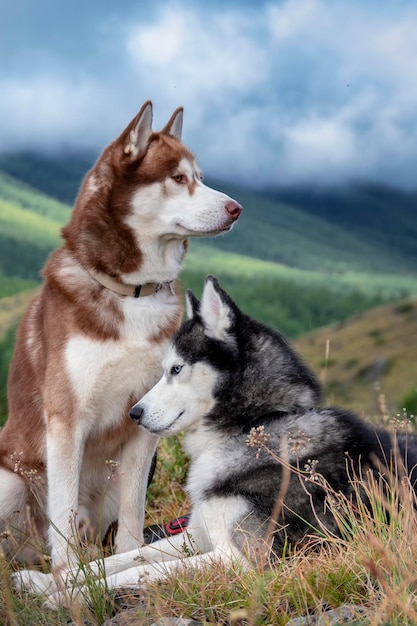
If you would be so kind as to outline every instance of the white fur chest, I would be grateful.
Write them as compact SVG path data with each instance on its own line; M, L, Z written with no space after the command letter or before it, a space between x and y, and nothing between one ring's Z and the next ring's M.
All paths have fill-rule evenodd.
M123 299L124 322L120 330L120 339L100 341L80 334L70 337L67 343L65 353L65 362L78 407L78 414L100 430L104 430L115 425L123 414L128 400L133 394L135 401L147 392L160 378L162 371L162 360L167 347L167 339L157 340L158 335L171 316L176 314L178 305L175 298L161 297L157 295L140 299L128 298Z
M194 505L198 503L203 499L204 491L208 490L215 482L218 475L223 473L225 460L224 455L224 438L218 433L208 431L203 428L198 428L197 430L187 433L184 443L187 451L191 458L191 462L188 474L186 488Z
M122 299L121 305L124 316L124 322L120 329L121 337L121 341L125 341L130 344L135 341L139 343L152 341L153 345L155 343L154 339L166 325L180 313L177 296L167 287L165 287L153 295L140 298L127 297Z

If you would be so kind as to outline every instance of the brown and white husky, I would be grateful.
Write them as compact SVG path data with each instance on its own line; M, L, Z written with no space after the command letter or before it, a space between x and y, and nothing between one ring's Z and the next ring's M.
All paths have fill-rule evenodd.
M49 541L54 569L73 562L71 545L81 533L90 538L92 532L102 537L111 523L118 519L115 552L125 552L142 543L146 484L158 437L134 424L127 412L161 377L163 356L169 340L179 326L183 311L176 281L187 247L187 237L214 236L229 231L241 213L241 206L228 196L204 185L196 159L181 142L183 109L178 108L160 133L152 130L152 103L147 101L119 137L106 148L82 184L70 222L62 231L64 244L51 255L43 271L44 287L30 305L22 321L11 366L8 386L9 418L0 434L0 518L1 546L5 555L26 561L34 559L33 536Z

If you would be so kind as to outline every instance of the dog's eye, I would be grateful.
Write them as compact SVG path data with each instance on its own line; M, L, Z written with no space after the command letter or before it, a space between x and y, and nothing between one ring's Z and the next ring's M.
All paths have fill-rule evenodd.
M173 179L176 183L181 184L186 184L187 182L187 177L183 174L177 174L171 177L173 178Z
M173 367L172 365L170 372L173 376L177 375L182 371L183 367L183 365L174 365Z

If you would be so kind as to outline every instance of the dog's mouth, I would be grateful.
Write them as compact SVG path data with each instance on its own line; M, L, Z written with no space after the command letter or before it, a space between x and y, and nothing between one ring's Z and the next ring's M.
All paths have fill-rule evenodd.
M161 436L170 436L172 433L172 428L177 421L181 418L185 411L183 409L178 415L170 424L161 428L152 427L148 427L143 424L139 424L153 434L155 434Z
M226 226L222 228L217 231L219 234L229 232L233 227L236 222L234 221L231 222L231 223Z
M213 237L230 232L235 224L235 220L226 224L215 229L207 230L198 230L186 227L179 223L178 222L176 226L181 229L186 233L186 236L198 238L199 237Z

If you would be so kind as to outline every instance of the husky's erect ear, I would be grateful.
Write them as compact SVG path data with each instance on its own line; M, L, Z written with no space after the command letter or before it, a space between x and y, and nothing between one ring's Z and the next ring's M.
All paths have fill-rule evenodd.
M161 133L171 135L179 141L181 141L183 122L183 107L178 107L174 112L166 125L162 130Z
M152 103L147 100L141 108L139 112L129 124L121 135L121 139L123 142L123 152L130 157L132 161L145 152L148 145L149 139L152 133Z
M235 314L230 305L230 299L227 295L221 288L217 280L214 276L207 276L201 300L200 311L201 318L204 324L206 336L224 341L230 340L230 331L235 319Z
M191 290L187 288L186 293L186 313L188 319L192 319L199 311L200 303Z

